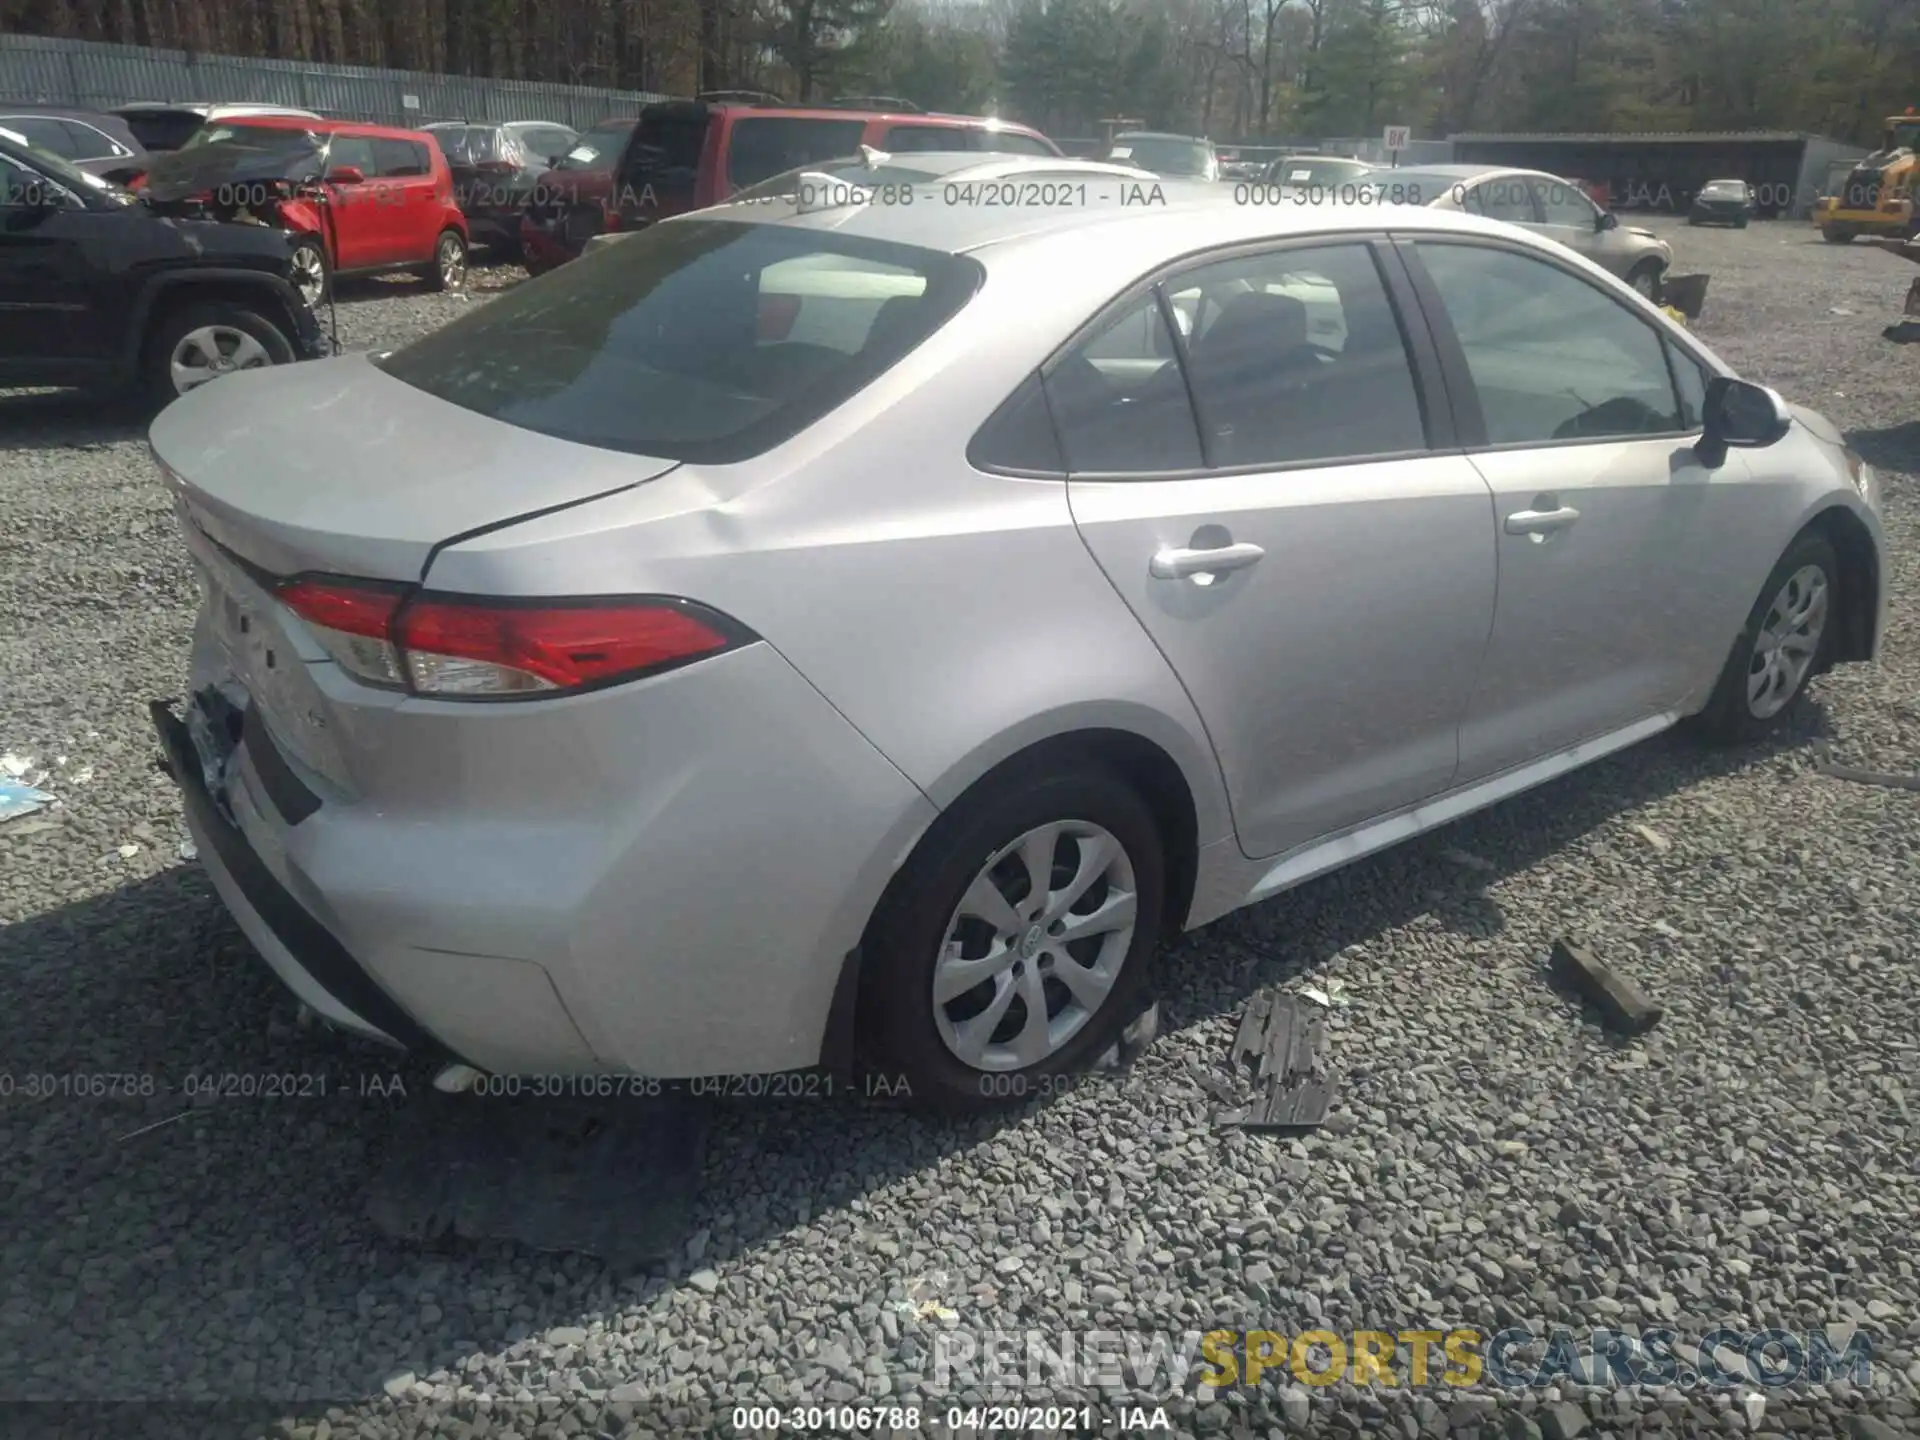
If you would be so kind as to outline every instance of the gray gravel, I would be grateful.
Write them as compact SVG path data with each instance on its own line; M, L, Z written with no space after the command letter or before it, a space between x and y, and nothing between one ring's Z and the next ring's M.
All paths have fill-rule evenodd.
M1913 419L1920 355L1879 341L1910 277L1890 256L1820 245L1802 225L1674 234L1682 268L1714 274L1702 334L1735 364L1832 416L1889 476L1895 623L1881 667L1829 676L1801 734L1755 753L1711 756L1667 738L1193 935L1170 954L1164 1035L1132 1069L1005 1120L952 1126L837 1102L743 1105L718 1116L696 1235L685 1260L645 1275L488 1244L424 1252L377 1239L361 1219L361 1191L382 1156L405 1139L425 1075L344 1039L305 1029L188 862L173 787L152 771L143 701L178 689L193 597L139 433L68 401L0 400L0 750L55 758L60 810L0 830L0 1073L14 1077L0 1117L0 1400L256 1399L309 1434L415 1435L491 1407L493 1433L563 1421L569 1434L694 1431L733 1404L922 1399L936 1415L926 1362L939 1329L1156 1330L1669 1325L1684 1333L1859 1322L1877 1347L1874 1386L1772 1395L1576 1392L1495 1400L1489 1391L1233 1390L1170 1414L1179 1431L1302 1422L1412 1436L1491 1423L1517 1434L1719 1433L1920 1434L1920 1279L1916 1275L1914 936L1920 924L1920 796L1817 775L1819 745L1852 765L1920 773L1920 420ZM1329 1013L1340 1094L1328 1126L1300 1141L1210 1132L1204 1077L1219 1073L1239 1007L1255 986L1339 977L1354 1003ZM1549 937L1575 931L1657 993L1667 1017L1643 1042L1613 1043L1541 978ZM399 283L357 287L339 309L342 339L357 349L402 340L472 306ZM325 1076L325 1096L188 1103L189 1075ZM25 1098L33 1074L150 1077L151 1096ZM359 1092L397 1073L413 1098ZM213 1435L211 1412L157 1411Z

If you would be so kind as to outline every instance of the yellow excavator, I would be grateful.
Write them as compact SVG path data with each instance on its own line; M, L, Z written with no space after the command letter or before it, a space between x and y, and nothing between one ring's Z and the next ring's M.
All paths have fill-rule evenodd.
M1821 199L1812 216L1825 240L1845 244L1857 235L1884 236L1905 240L1920 235L1920 213L1915 204L1915 181L1920 178L1920 109L1910 106L1904 114L1887 118L1880 148L1859 162L1848 175L1838 194Z

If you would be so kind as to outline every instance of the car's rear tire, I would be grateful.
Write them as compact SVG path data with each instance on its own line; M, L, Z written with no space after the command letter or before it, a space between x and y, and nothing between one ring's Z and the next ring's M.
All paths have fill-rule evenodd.
M229 300L193 301L164 313L152 327L143 350L141 387L154 403L163 405L221 376L241 370L291 363L296 359L293 343L273 319Z
M1112 1046L1140 1011L1163 914L1166 865L1161 835L1150 808L1128 783L1094 763L1075 762L1064 768L1021 771L963 799L935 822L888 889L866 932L858 1012L861 1055L872 1077L868 1090L908 1099L915 1107L957 1113L990 1109L1053 1093ZM1031 878L1038 865L1046 866L1047 895L1035 898Z
M1710 742L1724 745L1752 742L1787 723L1804 701L1808 682L1826 667L1837 629L1834 611L1841 597L1838 554L1825 536L1811 530L1796 537L1769 575L1735 643L1710 700L1694 721L1698 732Z
M331 282L331 274L324 247L316 236L304 236L294 243L291 253L292 282L310 307L316 309L325 301Z
M429 288L435 291L453 291L462 288L466 281L468 269L468 248L465 240L456 230L449 228L440 233L436 241L433 260L425 273Z
M1854 231L1847 227L1829 223L1821 225L1820 230L1823 239L1829 243L1841 244L1850 242L1854 237Z

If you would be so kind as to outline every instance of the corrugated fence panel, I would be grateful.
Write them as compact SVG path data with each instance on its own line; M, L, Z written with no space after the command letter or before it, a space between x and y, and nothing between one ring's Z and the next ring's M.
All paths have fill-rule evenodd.
M667 98L660 94L580 86L226 56L19 35L0 35L0 99L107 109L133 101L269 103L310 109L332 117L398 125L419 125L447 119L495 120L532 119L553 121L584 129L609 114L630 113L640 105Z

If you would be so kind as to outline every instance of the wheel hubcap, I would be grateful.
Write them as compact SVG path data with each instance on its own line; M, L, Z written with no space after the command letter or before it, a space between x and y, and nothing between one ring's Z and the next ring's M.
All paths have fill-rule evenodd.
M1648 272L1642 272L1634 277L1634 288L1643 295L1651 299L1654 289L1653 277Z
M463 248L451 236L441 242L439 265L442 282L448 286L457 286L463 278L466 269Z
M323 295L325 282L324 263L318 251L310 246L298 249L293 258L295 286L311 308L317 306Z
M931 987L936 1027L950 1052L968 1066L985 1071L1022 1070L1052 1057L1084 1028L1111 992L1134 939L1137 898L1133 868L1123 846L1110 832L1087 821L1063 821L1037 827L993 855L976 875L949 922Z
M1769 719L1785 708L1801 687L1817 653L1829 612L1829 586L1826 574L1818 565L1808 565L1796 570L1774 598L1756 640L1748 676L1748 703L1750 712L1756 719Z
M209 325L191 330L177 342L170 357L169 368L176 394L184 394L211 380L233 371L270 366L274 361L260 341L245 332L230 326Z

